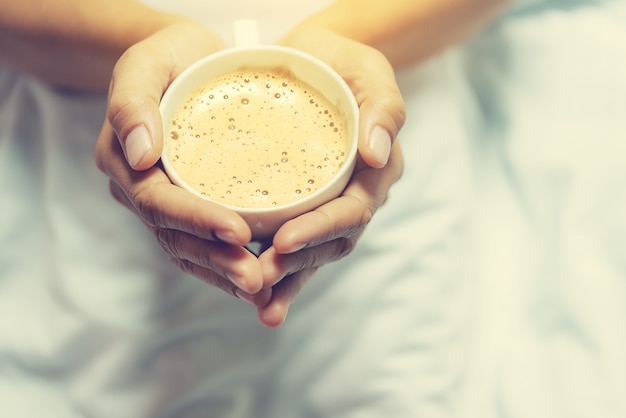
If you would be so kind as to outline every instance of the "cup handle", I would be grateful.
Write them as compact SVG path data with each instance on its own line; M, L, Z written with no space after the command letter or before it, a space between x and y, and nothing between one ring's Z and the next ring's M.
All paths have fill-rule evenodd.
M256 20L248 19L242 20L236 20L233 25L234 47L251 47L256 46L260 44L258 32L258 26Z

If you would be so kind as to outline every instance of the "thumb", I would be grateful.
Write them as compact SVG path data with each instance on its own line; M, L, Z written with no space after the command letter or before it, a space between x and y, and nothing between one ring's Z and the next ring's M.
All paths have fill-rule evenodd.
M400 90L396 83L394 70L383 55L371 47L367 55L361 55L365 59L361 68L366 68L360 71L349 81L359 105L360 114L359 119L359 153L364 162L373 168L383 168L387 163L391 150L392 143L396 138L405 121L406 115L405 105Z
M300 24L279 41L318 57L334 68L350 87L359 105L359 153L364 162L375 169L386 166L391 150L392 144L405 121L406 113L404 102L395 78L394 69L383 53L372 47L340 35L313 22Z
M128 163L134 170L144 170L150 168L159 160L163 145L163 134L162 121L159 109L159 103L162 95L173 79L184 69L202 57L223 47L223 41L213 32L202 25L192 22L182 22L168 26L129 48L120 58L114 68L110 85L107 113L108 120L118 138Z
M159 53L152 53L148 42L144 41L128 49L118 61L114 69L110 85L107 112L107 117L121 145L127 161L132 168L138 170L144 170L150 168L159 160L163 143L162 123L159 108L160 97L170 82L171 74L167 67L168 62L159 62Z
M359 153L364 162L368 165L375 168L381 168L386 165L390 155L392 143L396 138L405 121L406 113L404 101L396 81L394 69L383 53L368 45L334 34L326 35L334 38L334 42L327 42L335 47L328 48L318 55L328 62L344 79L350 87L359 106Z

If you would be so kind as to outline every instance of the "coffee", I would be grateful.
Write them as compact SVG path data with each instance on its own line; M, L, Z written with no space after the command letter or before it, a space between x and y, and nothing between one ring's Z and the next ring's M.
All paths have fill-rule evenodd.
M237 70L213 79L190 96L173 114L167 123L165 132L167 152L171 165L192 189L210 199L235 207L260 208L284 205L305 197L326 184L345 162L351 145L346 124L338 109L314 88L295 77L285 68L251 68Z

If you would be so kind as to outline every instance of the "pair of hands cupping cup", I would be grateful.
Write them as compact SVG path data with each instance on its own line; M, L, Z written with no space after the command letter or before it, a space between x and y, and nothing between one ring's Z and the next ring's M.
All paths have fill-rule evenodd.
M263 240L270 237L287 221L316 208L340 195L349 181L355 166L358 141L358 106L350 89L342 78L330 67L316 58L291 48L258 44L255 22L250 21L235 22L235 47L208 56L188 68L173 81L163 96L160 105L165 143L161 159L166 172L173 183L204 199L216 202L238 213L251 228L253 240Z

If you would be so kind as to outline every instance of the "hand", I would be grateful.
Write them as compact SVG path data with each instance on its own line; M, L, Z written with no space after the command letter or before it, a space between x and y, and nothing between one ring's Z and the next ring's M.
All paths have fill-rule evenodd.
M110 189L113 196L137 215L154 234L159 243L181 269L192 274L200 279L256 306L265 306L271 294L271 289L262 289L262 271L258 258L243 247L252 239L250 229L239 215L218 205L196 197L171 183L164 171L156 164L160 156L163 140L161 119L158 107L160 98L171 81L185 68L202 57L223 47L222 41L210 30L194 22L182 21L167 26L127 50L116 64L110 85L107 118L98 139L95 156L98 167L110 177Z
M318 267L345 257L353 250L358 239L376 211L386 200L389 188L400 178L403 167L403 161L399 143L394 141L405 119L404 104L395 80L393 69L383 55L375 49L339 36L328 31L311 27L300 27L287 36L283 41L286 45L302 49L320 58L329 64L348 82L359 104L360 113L359 151L361 159L349 184L341 196L315 210L285 223L276 233L271 246L260 255L265 289L272 286L272 296L268 305L258 308L257 314L261 323L269 327L277 327L283 323L290 305L306 281L311 277Z

